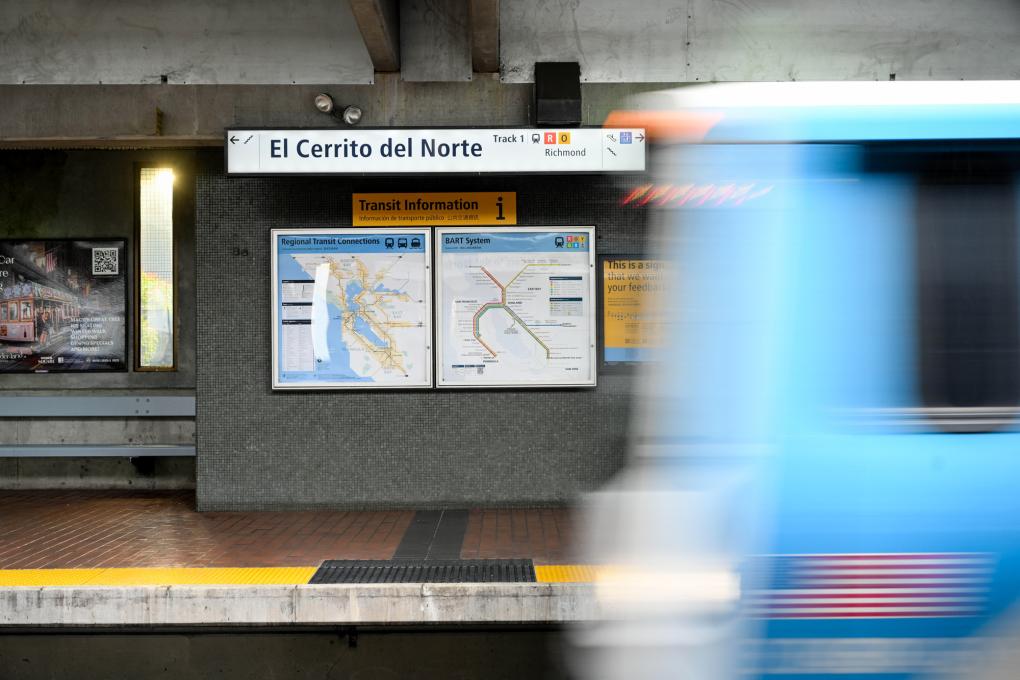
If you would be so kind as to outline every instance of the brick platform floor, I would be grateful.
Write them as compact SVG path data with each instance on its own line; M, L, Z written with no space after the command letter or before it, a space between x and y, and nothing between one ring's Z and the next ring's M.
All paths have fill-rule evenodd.
M347 512L337 511L197 513L192 492L114 491L0 491L0 569L100 568L117 567L238 567L311 566L327 559L391 559L415 515L413 510ZM463 558L532 558L536 564L560 564L569 559L570 511L559 509L492 509L470 511L461 552Z
M558 508L536 509L490 509L474 510L470 512L460 556L466 559L510 559L531 557L536 564L559 564L572 561L570 551L571 515L568 511Z

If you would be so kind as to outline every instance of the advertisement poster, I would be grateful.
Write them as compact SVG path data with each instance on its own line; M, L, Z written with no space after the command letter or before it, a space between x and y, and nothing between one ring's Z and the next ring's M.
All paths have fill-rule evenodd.
M626 257L608 256L602 259L603 361L607 364L641 363L652 360L655 350L662 346L663 320L655 301L664 284L666 261Z
M122 239L107 240L0 240L0 373L35 372L106 372L127 370L126 323L126 242Z
M431 311L431 246L429 229L392 229L361 233L347 229L322 229L314 230L273 230L273 389L395 388L432 387Z
M439 353L437 384L441 387L513 386L518 387L595 386L595 351L594 229L589 227L524 227L520 228L437 228L437 303L439 307L437 338Z

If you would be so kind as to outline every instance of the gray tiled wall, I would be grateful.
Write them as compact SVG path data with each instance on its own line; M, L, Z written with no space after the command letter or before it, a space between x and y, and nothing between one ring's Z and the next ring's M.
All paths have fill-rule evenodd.
M577 177L325 178L231 178L214 171L199 175L197 188L198 504L200 510L259 510L312 507L454 506L547 504L567 501L609 479L622 466L631 390L630 374L601 375L595 390L373 391L271 392L270 233L271 228L350 226L352 191L517 191L519 225L596 225L598 254L641 254L645 235L643 211L618 206L627 179L592 176Z

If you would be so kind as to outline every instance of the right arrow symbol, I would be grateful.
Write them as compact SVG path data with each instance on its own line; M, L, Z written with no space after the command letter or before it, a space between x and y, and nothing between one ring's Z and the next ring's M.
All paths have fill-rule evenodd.
M642 133L638 133L637 136L638 141L644 141L645 137L646 136Z

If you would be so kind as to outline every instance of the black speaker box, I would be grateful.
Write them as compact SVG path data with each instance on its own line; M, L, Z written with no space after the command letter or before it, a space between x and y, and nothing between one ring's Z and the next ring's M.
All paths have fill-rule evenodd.
M582 123L581 104L580 71L578 62L537 62L535 66L535 125L539 127L550 126L578 126Z

